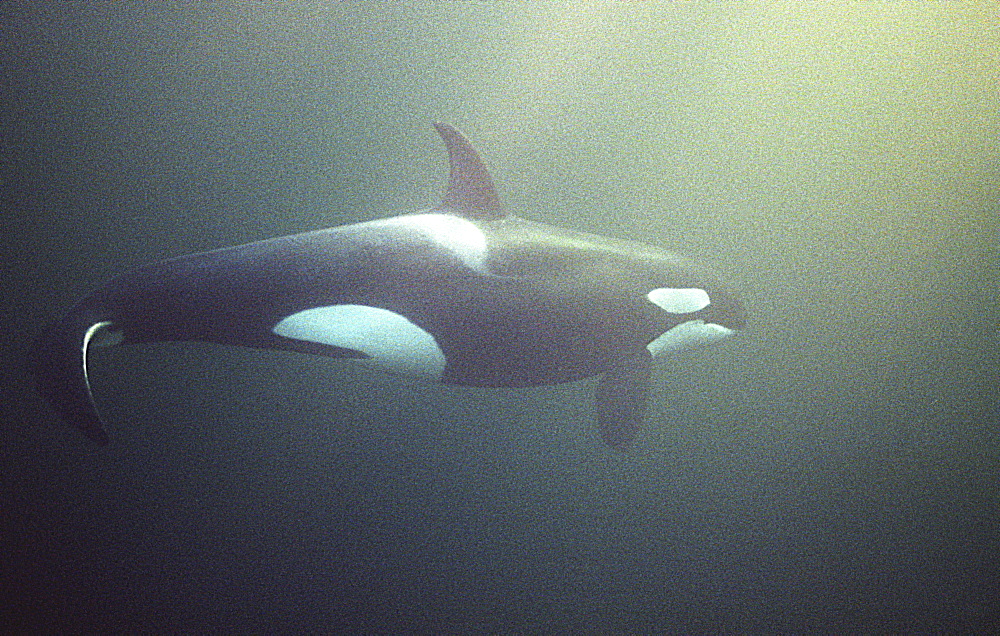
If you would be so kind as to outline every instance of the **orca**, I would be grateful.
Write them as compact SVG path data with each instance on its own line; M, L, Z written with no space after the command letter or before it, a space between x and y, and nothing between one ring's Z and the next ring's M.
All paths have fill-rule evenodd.
M712 270L693 261L649 245L553 227L508 213L499 199L490 174L471 144L453 127L440 123L434 125L446 145L450 162L450 180L441 204L428 210L187 255L151 264L118 276L70 308L61 320L41 331L29 353L29 366L39 393L63 419L103 446L110 441L89 384L89 354L93 347L168 341L200 341L343 358L449 384L477 387L528 387L569 382L601 375L596 391L596 417L603 441L614 448L627 446L640 426L647 408L654 356L727 337L746 325L745 307Z

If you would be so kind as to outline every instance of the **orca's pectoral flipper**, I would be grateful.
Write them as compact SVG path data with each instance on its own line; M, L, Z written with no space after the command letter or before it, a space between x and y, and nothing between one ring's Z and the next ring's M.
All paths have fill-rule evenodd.
M631 442L642 424L646 412L650 387L652 357L645 351L640 354L621 360L603 375L596 390L596 412L601 436L605 443L614 448L624 448Z
M95 343L114 344L118 339L108 330L113 324L94 311L74 309L61 321L49 326L36 338L29 355L29 370L34 377L39 392L64 420L76 426L89 438L102 445L107 445L109 440L93 400L87 372L87 360L89 347Z

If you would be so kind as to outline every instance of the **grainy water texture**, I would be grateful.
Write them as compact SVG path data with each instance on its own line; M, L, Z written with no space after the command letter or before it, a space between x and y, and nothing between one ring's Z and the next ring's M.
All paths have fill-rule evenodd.
M43 633L742 633L987 633L996 629L1000 542L1000 305L997 301L1000 230L1000 23L990 3L117 3L0 3L0 173L3 298L3 417L0 429L0 619L3 631ZM113 275L160 258L430 207L440 201L447 178L447 156L431 125L452 122L479 148L508 210L535 221L652 244L705 261L724 273L746 303L751 322L735 339L656 360L648 423L627 453L605 448L594 423L593 380L536 389L489 390L416 383L330 359L185 343L99 349L92 356L91 383L112 441L101 449L61 422L34 391L23 359L41 327Z

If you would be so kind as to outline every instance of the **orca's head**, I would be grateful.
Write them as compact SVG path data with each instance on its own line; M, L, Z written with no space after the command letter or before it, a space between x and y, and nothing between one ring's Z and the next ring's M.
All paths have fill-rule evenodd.
M715 285L686 287L655 287L646 294L647 300L666 314L659 314L658 323L667 329L645 346L655 358L664 353L687 349L727 338L746 326L746 312L744 306L732 293L719 288Z

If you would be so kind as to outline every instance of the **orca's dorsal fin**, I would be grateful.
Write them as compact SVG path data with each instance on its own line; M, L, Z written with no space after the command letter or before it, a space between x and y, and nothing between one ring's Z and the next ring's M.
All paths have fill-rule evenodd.
M450 169L450 178L448 188L444 198L437 208L472 219L481 220L499 219L505 216L490 174L477 153L466 139L455 128L443 123L435 123L434 126L446 144L449 153Z

